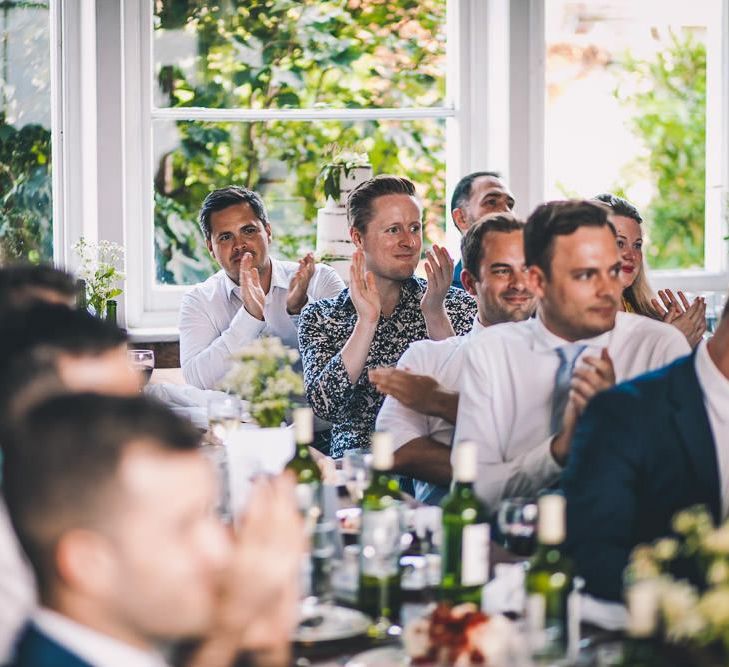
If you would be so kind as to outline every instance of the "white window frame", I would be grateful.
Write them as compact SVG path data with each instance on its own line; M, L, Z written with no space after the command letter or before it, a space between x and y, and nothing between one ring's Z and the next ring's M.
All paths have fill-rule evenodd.
M713 26L723 27L709 35L707 67L706 195L704 268L700 270L651 270L649 274L652 289L679 288L692 292L711 291L726 291L729 284L729 245L723 239L729 232L726 222L729 192L729 0L721 0ZM509 182L518 203L518 212L525 215L544 199L545 63L545 28L543 0L511 0L509 7L510 58L509 63L510 79L509 99L510 103Z
M153 198L150 100L153 82L150 68L152 25L148 18L151 0L51 0L53 103L54 257L61 264L73 269L77 263L70 247L80 235L117 241L125 246L127 278L119 312L134 335L171 339L175 338L179 303L187 287L156 286L153 247ZM462 175L481 168L502 171L516 196L518 213L525 216L544 196L544 9L542 0L448 0L448 71L446 99L450 102L440 109L356 110L348 117L405 119L438 116L446 119L446 208L455 183ZM705 269L701 271L652 271L653 288L680 286L690 291L725 290L729 282L729 261L725 237L729 178L729 0L722 0L719 39L722 58L709 61L710 107L722 109L707 121L707 208ZM338 111L275 110L262 113L219 110L204 115L216 120L327 119L342 117ZM195 118L195 112L176 109L156 110L154 118ZM456 253L460 237L452 224L447 225L448 246Z

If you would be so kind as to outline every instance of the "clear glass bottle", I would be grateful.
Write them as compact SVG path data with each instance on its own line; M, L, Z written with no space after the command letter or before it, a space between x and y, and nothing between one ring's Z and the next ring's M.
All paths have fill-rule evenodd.
M548 494L540 497L538 501L538 543L537 552L531 560L525 578L527 627L533 656L539 658L555 658L563 656L567 648L567 637L568 599L572 589L573 567L571 560L561 551L565 536L565 498L557 494Z
M400 586L401 580L399 566L401 531L401 493L395 476L390 473L393 463L393 443L390 433L378 432L372 435L372 481L365 491L361 502L362 514L359 590L359 605L362 611L375 619L371 634L378 636L387 633L388 628L398 619L400 606Z
M474 488L477 464L475 443L463 442L458 444L454 452L453 483L450 493L441 501L442 515L442 538L441 561L442 574L440 592L441 599L456 604L471 602L481 607L482 587L487 583L490 537L490 527L487 521L486 507L477 497Z

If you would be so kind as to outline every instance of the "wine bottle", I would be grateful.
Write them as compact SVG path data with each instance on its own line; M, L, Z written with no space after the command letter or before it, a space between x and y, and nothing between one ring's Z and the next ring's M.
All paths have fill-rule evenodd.
M657 585L652 580L635 583L627 592L628 619L627 632L628 636L624 644L621 665L633 667L658 667L664 664L656 637L659 600Z
M106 303L105 321L117 327L117 305L118 305L116 300L108 300Z
M538 545L536 555L531 559L525 579L527 628L532 651L534 657L554 658L563 656L567 647L567 616L569 595L572 588L573 568L571 560L563 554L561 549L565 536L565 500L563 496L554 494L540 496L538 503Z
M390 472L393 464L393 442L389 433L379 432L372 435L372 481L364 492L361 504L362 511L359 592L359 605L362 611L376 619L375 634L398 619L400 603L400 577L399 564L401 531L401 494L397 480Z
M443 532L441 558L442 575L440 593L441 599L457 604L468 602L481 606L481 592L488 579L488 565L490 534L486 508L476 495L473 484L476 476L476 444L471 442L460 442L454 451L453 483L451 491L441 502Z
M313 413L311 408L294 408L293 417L295 444L295 450L293 456L286 465L286 469L292 471L296 477L296 496L299 509L304 516L315 521L321 515L321 495L322 479L319 467L314 460L309 448L313 441Z
M87 287L85 279L76 279L76 308L79 310L88 311L87 291Z

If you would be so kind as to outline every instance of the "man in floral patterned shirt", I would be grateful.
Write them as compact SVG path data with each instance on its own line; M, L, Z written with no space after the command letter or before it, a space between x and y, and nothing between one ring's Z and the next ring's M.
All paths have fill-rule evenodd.
M450 287L454 264L445 249L435 246L426 253L426 281L414 276L422 248L422 211L412 183L406 179L392 176L379 176L361 184L350 195L347 206L351 237L356 246L350 273L350 286L337 297L316 302L304 308L299 323L299 344L303 362L307 398L318 416L333 423L330 455L339 459L348 448L369 447L370 432L374 430L376 416L384 398L369 381L367 369L395 364L411 342L427 338L439 340L455 334L461 335L470 331L476 311L476 301L462 290Z

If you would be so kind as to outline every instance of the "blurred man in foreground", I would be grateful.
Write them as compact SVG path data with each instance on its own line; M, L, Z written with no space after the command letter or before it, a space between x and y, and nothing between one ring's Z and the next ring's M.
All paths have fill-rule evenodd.
M292 483L285 477L258 488L252 512L241 525L241 543L235 546L213 512L216 492L213 471L197 450L199 435L190 424L149 399L80 394L55 397L31 409L6 443L5 492L11 519L37 578L41 604L21 636L13 666L165 665L159 646L185 638L205 638L199 653L191 657L192 665L230 665L239 650L272 641L265 620L275 617L279 642L286 644L294 622L293 603L280 613L281 598L295 598L298 559L280 555L301 550L300 523L292 500ZM287 526L288 530L266 531L263 521Z

